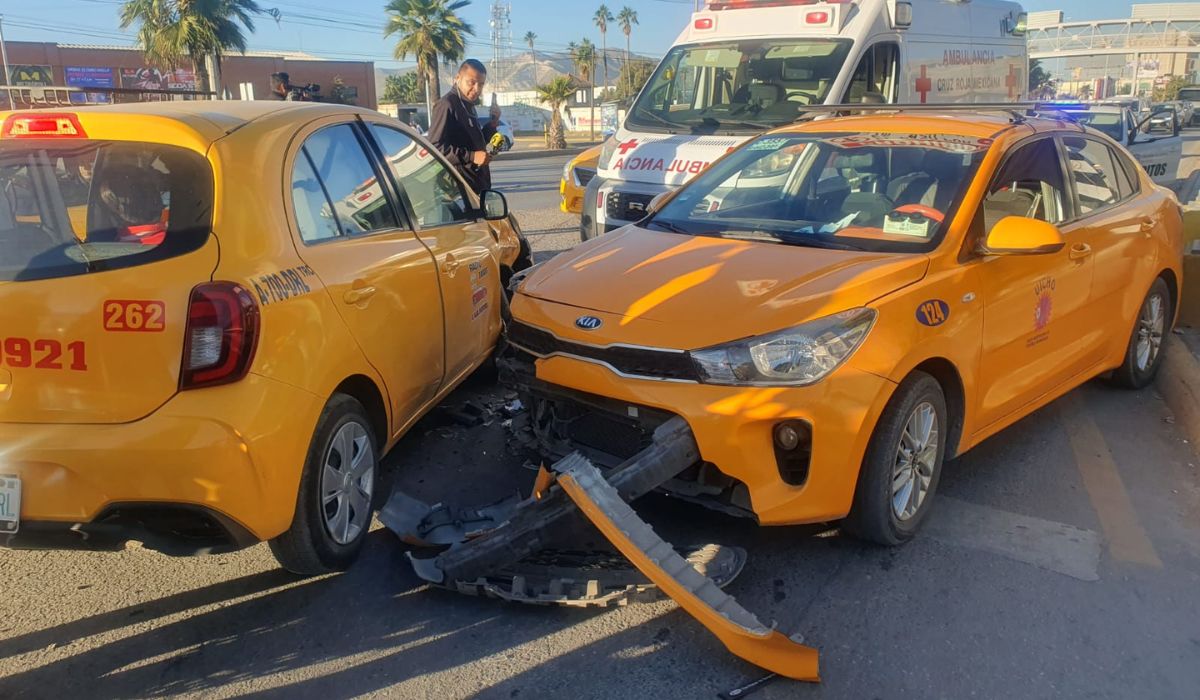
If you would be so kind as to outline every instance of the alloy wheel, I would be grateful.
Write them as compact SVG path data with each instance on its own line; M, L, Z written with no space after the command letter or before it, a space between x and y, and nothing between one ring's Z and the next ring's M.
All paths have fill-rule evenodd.
M906 423L897 448L893 472L891 505L893 513L897 520L902 522L911 519L919 510L929 492L938 457L939 437L938 416L931 402L922 402L914 408Z
M1135 351L1136 364L1138 371L1143 372L1153 365L1159 353L1165 329L1165 301L1161 294L1154 294L1148 298L1139 315L1136 346Z
M375 473L375 459L371 441L364 427L357 422L348 422L338 430L331 441L323 461L321 483L321 506L324 524L332 539L340 545L349 545L369 525Z

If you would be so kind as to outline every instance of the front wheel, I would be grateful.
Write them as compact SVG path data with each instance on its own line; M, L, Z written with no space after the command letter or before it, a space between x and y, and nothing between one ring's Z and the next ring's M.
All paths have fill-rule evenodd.
M864 459L853 506L845 524L847 531L861 539L886 546L898 545L914 537L927 515L938 484L945 455L948 424L945 397L940 385L932 376L916 371L901 383L885 409L873 434Z
M289 530L269 542L272 552L284 569L300 575L317 575L347 569L360 553L370 526L373 513L372 503L378 470L378 453L366 411L356 399L344 394L335 394L327 404L317 424L302 475L293 522Z
M1136 323L1127 346L1126 356L1122 364L1112 375L1112 382L1119 386L1132 389L1142 389L1154 380L1162 360L1162 344L1172 317L1172 308L1169 290L1163 279L1158 277L1151 287L1139 311Z

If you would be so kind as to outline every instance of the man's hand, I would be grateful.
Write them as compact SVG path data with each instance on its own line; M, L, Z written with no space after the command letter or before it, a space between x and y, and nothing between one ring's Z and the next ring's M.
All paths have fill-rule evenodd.
M475 151L472 155L472 161L476 166L481 167L488 164L491 158L486 151Z

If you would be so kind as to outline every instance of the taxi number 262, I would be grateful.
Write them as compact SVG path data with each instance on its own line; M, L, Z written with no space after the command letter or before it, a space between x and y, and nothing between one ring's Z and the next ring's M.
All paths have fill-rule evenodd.
M37 369L87 371L85 342L81 341L70 342L65 344L57 340L47 339L33 339L17 337L0 338L0 365L12 368L33 368Z

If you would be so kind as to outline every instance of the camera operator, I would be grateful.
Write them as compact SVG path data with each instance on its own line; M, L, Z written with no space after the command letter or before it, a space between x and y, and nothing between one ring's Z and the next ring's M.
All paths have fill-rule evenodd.
M292 89L289 74L285 72L271 73L270 80L271 100L285 101L289 99Z

